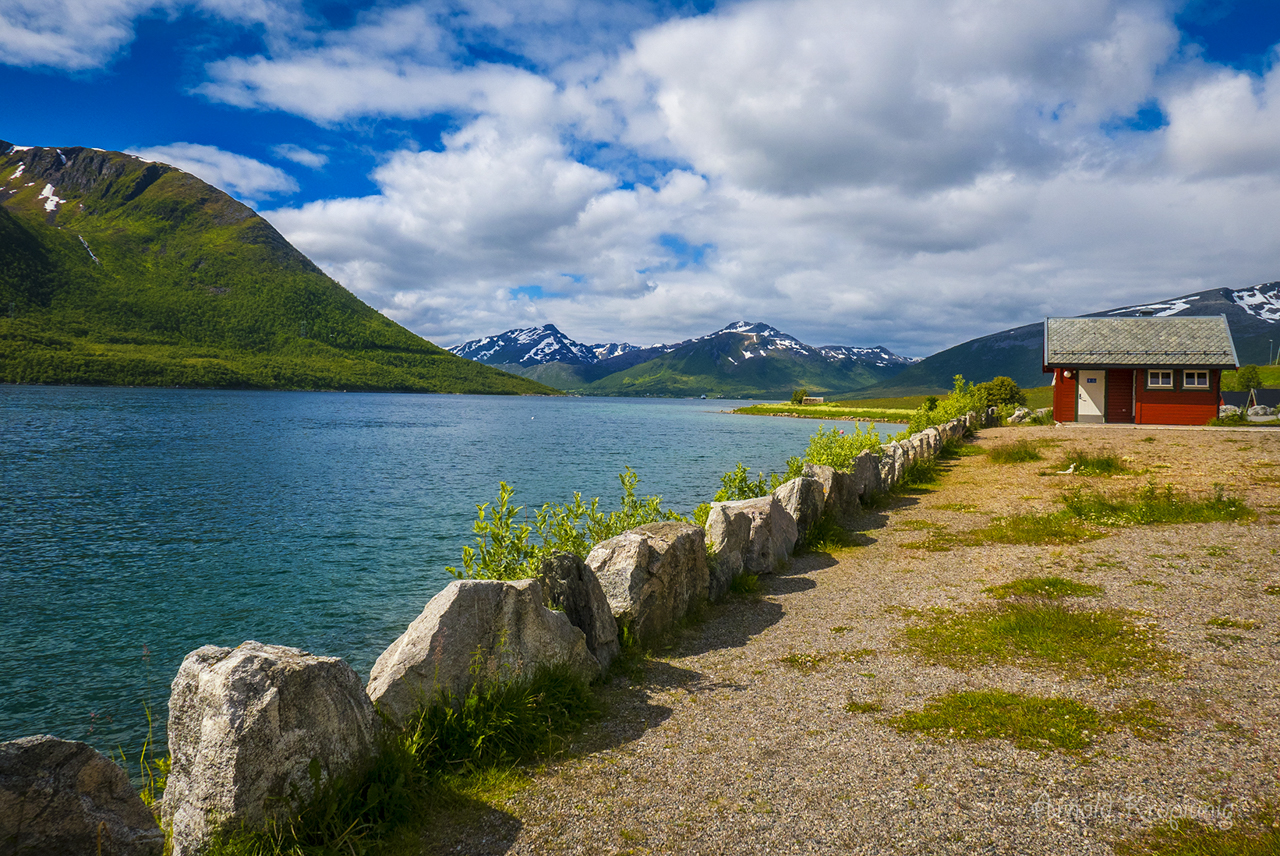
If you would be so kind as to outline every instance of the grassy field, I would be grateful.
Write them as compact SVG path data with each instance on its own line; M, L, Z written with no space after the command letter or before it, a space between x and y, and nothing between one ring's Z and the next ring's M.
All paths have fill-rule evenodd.
M1280 366L1259 366L1259 372L1264 388L1273 388L1280 387ZM1221 380L1224 389L1233 388L1236 372L1232 371L1223 371Z
M735 410L734 412L751 415L792 416L800 418L857 420L862 421L906 423L911 414L926 401L926 395L912 395L896 398L886 398L827 402L823 404L797 405L787 402L753 405ZM1052 386L1045 386L1026 390L1029 408L1035 409L1052 405Z

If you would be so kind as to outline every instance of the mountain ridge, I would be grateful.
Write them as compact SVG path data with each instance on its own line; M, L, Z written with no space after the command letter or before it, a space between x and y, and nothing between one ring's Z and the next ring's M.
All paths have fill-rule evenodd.
M0 140L0 382L447 392L555 394L551 388L454 356L382 316L328 276L249 207L182 170L122 153L82 147L16 146Z

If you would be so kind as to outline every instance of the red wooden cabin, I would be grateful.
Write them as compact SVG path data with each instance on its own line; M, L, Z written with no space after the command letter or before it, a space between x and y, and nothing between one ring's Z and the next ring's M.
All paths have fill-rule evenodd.
M1095 317L1047 318L1045 322L1044 371L1054 373L1053 417L1060 422L1094 422L1152 424L1203 425L1218 415L1220 371L1239 367L1226 316L1194 317Z

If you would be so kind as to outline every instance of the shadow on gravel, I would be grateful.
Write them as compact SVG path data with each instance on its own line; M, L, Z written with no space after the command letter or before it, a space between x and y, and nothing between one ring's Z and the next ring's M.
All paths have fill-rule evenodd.
M450 799L449 816L454 822L447 824L429 824L424 832L422 854L462 853L468 856L499 856L508 852L514 844L522 827L522 822L513 815L495 808L479 800L458 796Z

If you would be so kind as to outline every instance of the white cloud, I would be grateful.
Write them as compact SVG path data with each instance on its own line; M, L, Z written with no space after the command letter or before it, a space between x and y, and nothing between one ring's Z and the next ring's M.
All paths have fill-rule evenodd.
M229 152L210 146L181 142L167 145L138 149L128 149L128 153L147 160L165 163L197 176L206 182L238 197L250 204L275 194L293 194L299 189L296 181L282 170L245 156Z
M1193 82L1171 95L1164 104L1169 123L1166 133L1169 161L1179 172L1201 177L1215 177L1257 174L1280 174L1280 69L1273 68L1263 77L1223 69Z
M272 153L280 157L313 169L319 169L325 166L329 161L328 156L321 153L315 152L294 144L282 144L272 147Z

